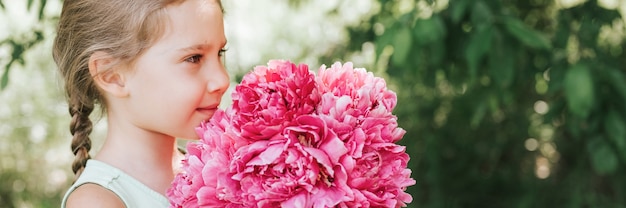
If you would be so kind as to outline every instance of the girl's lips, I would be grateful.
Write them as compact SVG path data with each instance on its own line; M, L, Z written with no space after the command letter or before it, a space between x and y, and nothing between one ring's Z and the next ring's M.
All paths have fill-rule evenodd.
M208 105L201 105L200 107L196 108L196 112L205 115L207 120L211 118L218 109L220 103L218 102L214 103L212 103Z
M196 111L203 113L208 113L213 114L217 109L217 107L206 107L202 108L197 108Z
M210 105L197 108L196 111L202 114L204 114L210 117L213 115L218 108L219 104L212 104L214 105Z

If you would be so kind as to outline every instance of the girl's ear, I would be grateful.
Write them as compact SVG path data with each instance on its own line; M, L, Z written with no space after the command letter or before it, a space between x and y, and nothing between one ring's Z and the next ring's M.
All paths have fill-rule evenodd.
M101 51L97 51L92 54L89 59L89 71L97 87L105 93L118 97L124 97L128 95L128 91L125 84L125 79L124 74L120 72L119 67L111 66L116 60L107 53Z

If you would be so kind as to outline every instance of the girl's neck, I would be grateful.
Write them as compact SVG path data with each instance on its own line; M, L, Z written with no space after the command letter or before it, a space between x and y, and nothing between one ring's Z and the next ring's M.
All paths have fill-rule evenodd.
M164 195L175 175L183 155L178 152L175 138L165 135L137 129L131 131L116 127L114 123L109 122L109 129L106 140L95 158L96 159L111 165L121 170L132 177L138 180L150 188Z

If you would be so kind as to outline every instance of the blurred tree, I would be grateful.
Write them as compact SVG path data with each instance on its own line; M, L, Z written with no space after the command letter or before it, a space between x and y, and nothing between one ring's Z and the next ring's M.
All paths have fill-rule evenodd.
M66 125L68 118L63 96L57 85L57 75L50 55L52 22L58 14L51 15L44 12L45 7L54 1L40 0L12 1L0 0L0 11L3 27L8 30L0 31L0 106L0 207L58 207L62 196L70 181L69 161L71 157L66 144L68 136ZM15 14L21 15L9 17Z
M407 189L415 197L411 207L626 207L626 142L626 91L624 42L624 20L616 9L603 7L595 0L584 1L566 8L550 0L514 1L486 0L378 0L380 10L364 18L360 24L349 28L349 41L320 59L326 64L340 56L347 60L352 54L361 52L368 45L375 44L375 63L367 68L386 72L396 87L399 101L396 110L400 125L408 131L402 141L412 158L409 165L418 184Z
M9 82L9 73L13 65L17 63L23 65L24 65L24 53L31 48L44 40L43 29L41 28L33 28L33 31L25 34L12 34L8 37L0 41L0 48L5 48L9 51L10 57L1 57L0 63L4 65L3 70L1 70L0 83L0 91L5 89ZM38 19L41 24L45 18L51 19L52 17L45 16L44 12L48 0L39 0L35 3L34 0L28 0L24 2L26 4L26 8L31 12L36 9ZM6 8L3 0L0 0L0 12L5 12Z

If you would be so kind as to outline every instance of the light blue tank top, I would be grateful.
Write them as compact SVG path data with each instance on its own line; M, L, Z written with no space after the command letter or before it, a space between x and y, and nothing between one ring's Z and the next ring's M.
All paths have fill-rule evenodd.
M66 208L66 201L70 193L74 191L79 186L87 183L91 183L99 185L115 193L120 198L127 208L152 208L167 207L169 206L169 202L165 196L151 189L142 183L118 169L100 161L92 159L87 161L86 167L78 179L69 189L66 193L62 201L62 208Z

